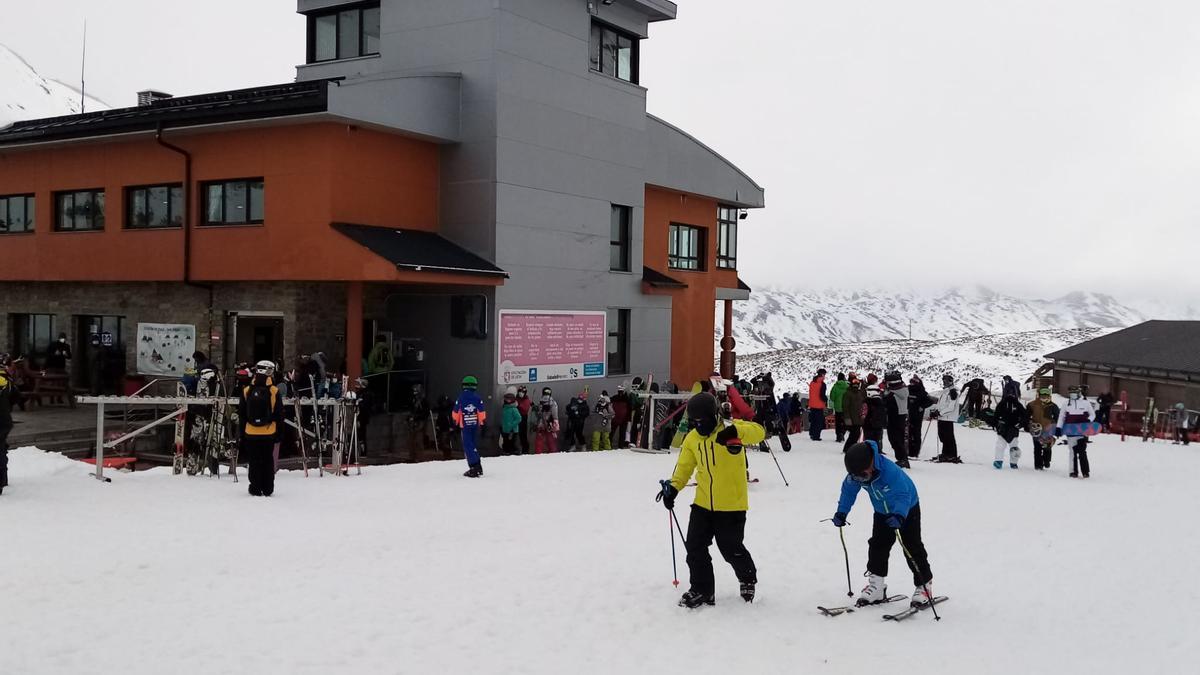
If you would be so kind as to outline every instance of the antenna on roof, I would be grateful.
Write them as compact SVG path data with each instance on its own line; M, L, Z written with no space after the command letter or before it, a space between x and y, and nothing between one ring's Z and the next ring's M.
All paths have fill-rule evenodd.
M85 17L83 25L83 38L81 64L81 85L80 92L81 96L80 105L80 113L85 113L86 103L86 49L87 27L87 21Z

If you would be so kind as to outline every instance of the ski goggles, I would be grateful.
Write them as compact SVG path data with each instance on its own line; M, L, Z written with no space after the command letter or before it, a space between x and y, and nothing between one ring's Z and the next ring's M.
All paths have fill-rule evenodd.
M852 480L858 483L865 483L870 482L871 476L866 473L860 474L849 474Z

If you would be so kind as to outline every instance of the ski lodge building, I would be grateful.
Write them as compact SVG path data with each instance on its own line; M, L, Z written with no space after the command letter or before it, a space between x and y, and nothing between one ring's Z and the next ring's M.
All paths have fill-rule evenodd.
M331 370L356 376L378 336L384 336L406 381L424 381L432 394L454 393L461 376L475 374L486 397L510 383L564 383L560 400L588 385L594 392L639 374L688 385L713 370L716 302L724 301L728 333L732 301L749 298L737 272L737 229L749 210L764 207L764 190L736 166L684 131L647 113L639 46L653 23L675 19L676 4L665 0L298 0L298 12L307 17L307 59L291 83L176 98L143 91L137 107L15 123L0 134L0 350L40 357L62 332L73 347L72 384L82 388L99 375L106 393L118 393L145 360L169 374L187 368L193 344L224 370L236 362L273 358L290 367L299 353L326 352ZM732 371L732 339L726 338L722 364Z

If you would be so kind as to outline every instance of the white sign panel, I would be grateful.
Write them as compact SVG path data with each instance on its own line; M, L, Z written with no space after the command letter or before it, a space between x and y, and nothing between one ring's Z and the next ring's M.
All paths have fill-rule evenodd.
M196 329L194 325L139 323L137 327L137 373L145 375L175 377L182 377L187 369L193 367L192 356L195 351L196 339Z

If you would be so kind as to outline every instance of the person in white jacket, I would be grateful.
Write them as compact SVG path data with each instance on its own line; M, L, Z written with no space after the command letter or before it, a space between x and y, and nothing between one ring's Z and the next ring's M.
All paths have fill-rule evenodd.
M1096 412L1091 402L1082 397L1078 386L1070 386L1069 391L1069 401L1061 408L1056 432L1056 436L1064 436L1063 425L1072 424L1084 424L1096 421ZM1067 439L1068 445L1072 450L1072 470L1069 477L1077 477L1088 478L1090 474L1090 466L1087 454L1088 437L1081 435L1069 435Z
M937 418L938 435L941 445L941 452L932 461L943 463L961 463L958 453L954 429L959 416L960 400L959 392L954 385L954 379L952 374L946 372L943 376L943 389L930 413L931 418Z

